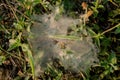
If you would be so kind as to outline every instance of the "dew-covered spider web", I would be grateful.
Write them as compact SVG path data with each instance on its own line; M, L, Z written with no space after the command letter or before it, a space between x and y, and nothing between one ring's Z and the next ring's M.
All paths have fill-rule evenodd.
M30 38L29 40L32 46L33 53L35 64L35 70L36 74L37 74L43 71L47 66L47 65L51 63L53 59L59 59L64 68L69 70L73 70L77 72L80 71L85 71L92 66L94 66L96 61L97 63L98 61L97 54L98 50L94 44L90 35L87 31L86 28L83 27L83 21L81 18L75 19L68 17L65 15L58 15L54 13L50 13L52 14L36 15L36 14L32 17L35 21L31 27L31 30L33 38Z

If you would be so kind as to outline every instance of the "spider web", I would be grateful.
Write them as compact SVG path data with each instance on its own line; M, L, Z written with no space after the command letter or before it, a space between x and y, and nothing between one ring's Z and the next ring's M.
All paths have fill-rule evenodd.
M61 62L65 69L67 69L77 71L86 71L90 66L94 66L96 64L93 62L98 62L97 54L98 50L94 44L93 43L91 37L87 32L85 28L82 29L80 34L79 35L75 33L74 32L76 31L70 32L69 31L70 35L68 37L68 31L71 26L73 26L73 28L77 25L83 25L82 23L82 19L75 19L68 17L64 15L57 16L58 18L56 19L56 14L52 13L51 14L37 15L33 15L33 20L34 18L35 22L32 26L31 29L32 34L33 32L33 38L30 38L29 41L30 41L32 45L32 49L34 53L34 57L36 70L36 74L39 73L44 70L47 66L47 64L51 63L52 59L54 58L58 58ZM83 35L82 34L88 35L85 38Z

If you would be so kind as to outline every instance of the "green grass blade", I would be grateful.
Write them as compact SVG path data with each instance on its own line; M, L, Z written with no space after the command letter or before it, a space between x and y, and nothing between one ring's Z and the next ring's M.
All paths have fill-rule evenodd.
M35 77L35 71L34 62L31 50L30 50L28 45L26 44L22 44L21 46L23 51L26 52L28 57L30 66L32 70L33 80Z

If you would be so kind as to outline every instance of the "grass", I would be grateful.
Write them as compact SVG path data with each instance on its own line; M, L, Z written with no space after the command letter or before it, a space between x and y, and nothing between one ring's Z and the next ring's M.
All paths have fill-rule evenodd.
M30 19L33 14L39 14L50 13L53 7L58 6L61 10L61 14L67 14L68 16L72 16L71 15L75 17L85 11L81 7L82 1L76 0L50 0L52 1L46 0L4 0L6 1L0 0L0 51L0 79L3 80L19 80L23 79L28 80L38 80L38 78L41 80L59 80L63 79L68 80L81 80L79 79L88 80L99 80L97 79L104 80L119 80L120 78L120 35L120 19L118 18L120 15L120 2L119 0L115 0L101 1L97 0L93 2L91 1L87 2L87 11L89 11L90 10L94 12L90 14L85 13L89 19L88 23L84 18L84 26L89 28L88 29L89 33L93 36L94 44L96 44L100 50L98 54L100 62L98 66L92 67L85 73L81 72L79 74L73 73L69 71L64 70L64 69L60 64L56 67L57 63L55 66L49 66L45 73L40 75L40 77L35 77L34 62L34 60L32 54L31 46L28 40L28 36L31 36L30 28L34 20ZM76 39L78 37L70 36L71 37L63 36L59 36L62 37L72 38Z

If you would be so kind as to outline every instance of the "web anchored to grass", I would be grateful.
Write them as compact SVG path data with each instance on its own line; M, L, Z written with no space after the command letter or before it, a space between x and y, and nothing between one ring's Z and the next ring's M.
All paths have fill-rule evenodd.
M61 65L67 70L69 70L77 72L83 71L84 73L90 66L94 66L96 64L93 62L98 62L97 54L98 50L94 44L93 43L90 35L87 31L85 26L83 17L76 19L70 18L72 17L67 17L67 15L63 15L57 14L56 13L55 11L54 13L41 15L33 15L33 19L36 21L31 28L31 32L33 33L33 38L28 40L30 41L32 45L32 49L34 53L35 67L35 71L37 75L42 71L44 71L47 67L48 65L52 65L51 64L56 58L60 60Z

